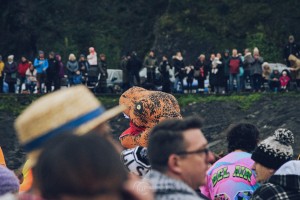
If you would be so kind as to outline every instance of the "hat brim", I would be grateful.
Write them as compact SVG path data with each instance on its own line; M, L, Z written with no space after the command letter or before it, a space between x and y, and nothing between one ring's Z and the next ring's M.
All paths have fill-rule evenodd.
M114 107L105 111L103 114L96 118L82 125L78 128L76 129L74 133L77 135L83 135L91 131L100 125L121 113L128 108L124 105L121 105ZM37 162L39 156L41 152L41 149L40 149L28 153L27 156L28 161L28 166L31 168L35 166Z

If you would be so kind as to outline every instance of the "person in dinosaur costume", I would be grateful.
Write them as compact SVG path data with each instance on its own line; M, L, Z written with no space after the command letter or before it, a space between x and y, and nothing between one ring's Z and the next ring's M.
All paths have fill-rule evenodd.
M130 119L130 127L122 133L119 139L123 147L128 148L133 148L139 146L147 147L150 129L160 122L166 119L173 118L182 118L177 100L173 95L166 93L158 91L150 91L143 88L137 87L132 87L123 93L120 98L119 103L127 106L127 108L124 112L124 115Z

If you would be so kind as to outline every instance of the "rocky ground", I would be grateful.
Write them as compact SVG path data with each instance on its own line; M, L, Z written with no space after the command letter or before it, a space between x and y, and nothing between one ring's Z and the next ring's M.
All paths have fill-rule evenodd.
M300 107L299 94L267 94L262 96L251 104L245 107L235 101L208 101L201 103L191 102L185 105L181 105L181 112L184 117L192 115L201 115L204 119L204 124L203 131L211 145L211 149L217 153L224 151L226 152L226 144L224 131L230 124L240 122L247 122L255 124L261 132L261 140L273 133L276 128L282 127L290 129L294 133L295 137L294 151L297 156L300 152L300 146L298 145L300 142ZM0 143L5 155L8 167L14 169L18 167L24 162L25 156L19 146L13 127L13 122L17 115L13 113L0 109ZM129 123L121 114L110 122L113 134L117 140L119 134L127 128ZM26 105L31 102L24 97L15 99L21 104ZM3 102L3 98L0 98L1 105L8 102ZM185 98L183 95L176 98ZM106 105L106 107L110 107L114 105ZM243 97L248 99L247 95Z

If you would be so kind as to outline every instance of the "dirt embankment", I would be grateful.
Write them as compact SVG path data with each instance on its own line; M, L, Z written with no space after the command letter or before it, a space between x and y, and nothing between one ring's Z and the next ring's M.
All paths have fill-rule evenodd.
M242 107L236 101L213 101L205 103L190 103L185 106L181 106L181 112L184 117L192 115L199 115L203 117L205 121L203 131L208 140L212 145L211 149L217 153L224 151L226 152L226 143L224 131L230 124L240 122L247 122L255 124L261 132L261 139L265 138L273 133L275 129L281 127L290 129L294 134L295 137L294 152L297 156L300 152L300 131L300 116L299 95L284 95L278 94L276 95L265 95L253 103L250 107L246 109ZM6 111L0 111L0 146L2 147L5 154L8 167L14 169L18 167L23 163L25 158L24 154L20 148L13 127L13 123L16 117L16 114ZM122 116L124 115L120 115L112 120L110 122L115 139L128 127L129 121ZM30 101L25 99L23 98L17 98L16 102L20 101L21 104L25 105L30 103ZM0 98L1 104L5 104L4 98ZM106 105L106 107L110 107L114 105Z

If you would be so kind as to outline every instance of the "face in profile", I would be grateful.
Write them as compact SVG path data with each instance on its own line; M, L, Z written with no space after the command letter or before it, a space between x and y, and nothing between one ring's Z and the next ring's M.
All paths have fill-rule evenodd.
M268 179L273 175L275 170L268 168L264 166L259 163L255 162L253 165L253 170L255 170L256 174L256 181L262 183L266 181Z

